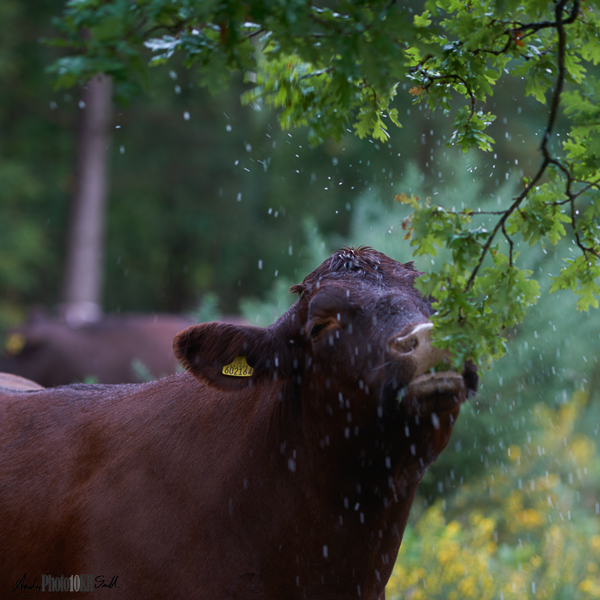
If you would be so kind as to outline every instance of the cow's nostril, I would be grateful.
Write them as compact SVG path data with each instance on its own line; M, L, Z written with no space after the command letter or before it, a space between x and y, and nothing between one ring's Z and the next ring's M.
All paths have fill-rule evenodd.
M431 322L417 324L405 335L397 335L390 340L389 349L391 353L391 358L395 358L402 363L408 361L414 366L413 378L425 373L437 364L441 362L449 357L448 351L432 346L430 338L430 333L433 326Z
M417 336L413 335L409 335L401 338L396 338L394 341L394 349L400 353L407 354L413 351L419 344L419 340Z

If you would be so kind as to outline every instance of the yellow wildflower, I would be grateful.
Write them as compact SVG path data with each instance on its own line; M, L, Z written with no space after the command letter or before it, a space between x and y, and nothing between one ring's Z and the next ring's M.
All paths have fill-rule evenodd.
M530 561L533 566L537 568L538 567L542 564L543 560L539 555L533 555L530 560Z
M473 597L475 590L475 580L473 576L469 576L462 580L461 580L458 586L459 591L463 594L463 596L469 597Z
M526 509L519 511L516 515L516 524L527 529L533 529L545 523L546 520L544 516L540 511L533 509Z
M508 449L508 455L511 461L517 461L521 456L522 455L520 447L518 445L512 444Z
M595 444L585 436L582 434L576 434L573 441L570 446L571 453L577 463L582 464L589 462L595 454Z

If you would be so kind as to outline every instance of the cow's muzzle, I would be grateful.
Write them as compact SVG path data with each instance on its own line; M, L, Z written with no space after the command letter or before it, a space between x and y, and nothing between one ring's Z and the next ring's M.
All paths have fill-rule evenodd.
M433 326L430 322L417 324L407 335L394 337L390 340L389 349L391 356L403 360L409 360L415 368L413 375L413 379L431 370L432 367L449 359L449 351L434 347L431 343L430 331Z
M433 373L432 368L438 364L450 362L450 353L446 350L434 347L431 343L430 333L433 323L422 323L417 325L407 334L394 337L389 343L390 355L401 360L409 360L414 368L411 380L407 386L400 391L401 402L410 413L421 415L433 412L446 412L454 409L474 393L477 387L477 380L476 369L470 364L466 366L462 375L451 370Z

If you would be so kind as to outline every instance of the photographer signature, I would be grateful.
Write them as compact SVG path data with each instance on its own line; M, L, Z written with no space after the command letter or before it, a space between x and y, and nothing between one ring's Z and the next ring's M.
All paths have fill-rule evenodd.
M41 589L41 585L37 585L37 576L31 585L27 584L26 579L27 574L25 573L21 579L17 581L15 588L12 591L13 593L18 590L22 592L21 598L30 597L37 597L39 594ZM32 591L36 589L35 594L31 593L22 593L28 591Z
M112 587L118 588L119 586L117 584L118 576L113 576L110 583L105 583L105 579L104 576L97 576L95 579L95 588L114 588Z

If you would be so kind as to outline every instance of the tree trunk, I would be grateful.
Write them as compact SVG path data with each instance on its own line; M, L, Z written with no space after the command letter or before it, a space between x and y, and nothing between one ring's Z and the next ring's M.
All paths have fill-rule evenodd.
M68 234L62 312L67 321L72 323L94 321L101 317L102 272L104 233L104 217L107 187L106 151L108 146L111 111L112 83L110 78L104 75L97 75L82 90L80 103L81 113L78 133L75 190L72 203Z

